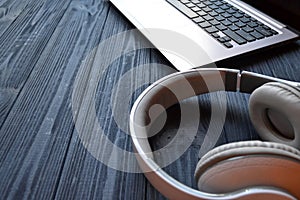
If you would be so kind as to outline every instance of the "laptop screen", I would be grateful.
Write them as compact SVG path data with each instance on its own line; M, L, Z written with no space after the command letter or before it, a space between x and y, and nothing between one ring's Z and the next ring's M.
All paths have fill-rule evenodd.
M300 0L242 0L245 2L260 10L269 15L275 19L299 31L300 31Z

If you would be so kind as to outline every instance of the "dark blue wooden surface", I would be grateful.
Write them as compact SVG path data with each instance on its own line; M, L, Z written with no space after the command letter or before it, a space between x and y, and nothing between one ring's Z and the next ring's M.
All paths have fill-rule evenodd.
M72 93L76 77L82 63L86 62L86 71L98 66L93 55L89 61L85 60L101 42L114 35L134 28L109 2L90 0L39 0L0 0L0 199L164 199L148 182L142 174L122 172L108 167L96 159L82 144L74 124L74 116L72 112ZM96 105L99 122L112 142L116 143L120 148L132 150L130 137L120 129L114 119L111 102L112 90L124 74L133 69L139 69L143 64L156 63L170 65L156 49L141 49L126 54L113 62L105 72L105 76L98 82L96 97ZM300 81L300 42L293 43L233 60L219 67L229 67L242 69L282 78ZM217 144L248 139L259 139L249 120L247 108L248 94L228 93L228 112L222 134ZM195 187L193 175L199 149L209 123L210 107L209 97L205 95L191 100L198 101L201 107L201 121L198 134L188 151L177 161L166 167L166 171L189 186ZM145 71L137 70L132 75L131 83L140 80L156 80L176 70L153 67ZM107 51L147 42L134 35L132 35L117 46L110 46ZM179 111L176 106L171 109L167 126L176 129ZM122 116L122 120L127 124L131 105L147 84L135 92L130 102L124 103L128 110ZM163 135L158 135L150 140L154 147L158 148L164 145L170 138ZM109 154L103 146L101 151Z

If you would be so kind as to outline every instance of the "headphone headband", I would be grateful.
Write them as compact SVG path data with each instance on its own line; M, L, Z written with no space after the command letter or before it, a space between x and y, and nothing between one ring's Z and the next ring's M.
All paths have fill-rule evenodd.
M161 79L149 86L139 97L134 104L130 116L130 130L139 165L147 178L160 192L169 198L174 199L233 199L237 198L242 199L251 199L251 195L263 195L268 194L268 198L276 197L280 196L284 199L293 199L293 197L282 190L266 187L247 188L247 190L241 190L236 192L224 194L210 194L193 189L177 181L161 169L155 162L148 139L148 125L151 120L148 112L154 104L158 104L166 109L180 101L189 97L215 91L227 91L251 93L257 88L268 82L280 82L299 87L297 83L249 72L230 69L205 68L172 74ZM156 112L154 118L160 115L162 112ZM185 86L180 88L183 84ZM186 87L192 87L187 89Z

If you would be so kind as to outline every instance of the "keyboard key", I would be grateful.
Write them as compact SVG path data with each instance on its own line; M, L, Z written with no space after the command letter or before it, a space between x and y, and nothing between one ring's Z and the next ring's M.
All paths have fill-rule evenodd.
M221 1L217 1L213 3L218 6L219 6L223 4L223 2Z
M265 36L268 37L274 35L272 33L262 27L257 27L256 30Z
M250 22L250 19L245 17L241 18L240 21L244 22L242 23L246 23Z
M260 26L264 26L264 24L262 22L258 21L255 22Z
M227 19L233 23L238 21L238 19L234 17L231 17Z
M246 32L248 33L254 31L254 29L250 27L246 26L246 27L241 28Z
M232 41L230 40L232 39L227 36L223 36L225 37L220 37L219 41L222 42L227 42Z
M225 12L223 9L219 8L214 10L216 11L215 12L219 13L220 14Z
M221 23L214 19L210 21L209 22L209 23L215 26L215 25L219 25Z
M217 16L214 18L218 21L221 21L225 19L225 18L220 15L218 16Z
M184 4L190 3L190 1L188 0L179 0Z
M196 5L200 8L202 8L206 7L206 5L202 3Z
M263 28L267 30L271 30L271 28L265 25L263 25Z
M232 41L230 40L232 39L227 36L222 37L224 38L225 42L227 42Z
M189 4L185 4L187 7L192 8L196 6L192 3L187 3Z
M202 17L207 21L213 20L214 18L209 15L204 16Z
M207 0L208 1L203 1L204 4L208 6L208 5L212 5L212 2L211 2Z
M230 30L226 30L222 32L233 40L238 44L241 45L247 43L247 41L232 31Z
M246 24L248 25L248 26L252 28L257 27L259 25L255 22L250 22Z
M202 2L199 0L191 0L192 3L196 4Z
M220 38L217 39L217 40L222 43L226 42L224 41L226 40L222 37Z
M210 34L215 38L219 38L220 36L220 35L216 33L212 33L214 34Z
M222 4L224 5L220 6L221 9L226 10L230 8L230 6L229 8L226 4Z
M202 28L206 28L211 26L211 24L205 21L206 22L199 23L198 25Z
M230 25L229 28L230 29L233 31L239 30L239 26L238 28L237 26L233 24L234 25Z
M199 16L197 17L192 19L194 22L199 23L206 21L201 17Z
M252 36L246 32L242 30L238 30L236 33L245 39L249 42L255 41L256 39Z
M218 28L217 30L216 28L212 26L213 27L209 27L205 29L208 33L214 33L218 32Z
M200 11L202 10L198 7L193 7L192 10L196 12Z
M228 26L232 24L231 22L227 20L224 20L220 22L225 26Z
M228 42L226 42L222 44L224 45L224 46L228 48L232 48L234 46Z
M238 13L234 13L233 16L237 18L241 18L245 15Z
M214 4L211 5L208 6L213 10L218 9L220 7Z
M229 7L230 8L234 7L230 4L226 2L225 1L223 5L225 5Z
M208 14L202 10L196 13L199 14L197 15L204 16Z
M272 29L270 31L273 35L277 35L278 33L278 32Z
M235 23L235 25L241 28L245 26L246 26L246 24L240 21L239 21Z
M190 18L194 18L198 16L196 13L185 6L178 1L176 0L167 0L168 2L183 13L188 17Z
M257 39L261 39L265 37L264 36L258 32L256 31L254 31L249 34L251 35Z
M231 8L225 11L228 12L226 13L233 14L237 12Z
M209 15L213 17L218 16L218 12L217 14L215 11L212 11L208 12Z
M212 11L212 9L208 7L205 7L201 9L206 12Z
M215 27L221 31L228 29L227 28L227 27L221 24L219 25L218 25Z
M232 16L228 13L226 12L221 14L224 18L228 18ZM217 12L217 11L216 10L216 12Z

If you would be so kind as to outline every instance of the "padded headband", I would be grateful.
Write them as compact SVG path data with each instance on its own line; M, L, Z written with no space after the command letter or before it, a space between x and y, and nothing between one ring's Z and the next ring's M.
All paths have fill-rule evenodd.
M192 189L177 181L166 173L155 163L153 154L148 139L149 135L149 124L166 109L184 99L194 96L210 92L221 91L238 91L248 93L252 93L255 89L268 82L284 82L291 85L300 86L296 83L257 74L248 72L240 72L239 70L223 69L207 69L200 69L184 72L172 74L159 80L146 89L139 97L136 101L132 109L130 117L130 130L134 146L137 153L137 158L140 166L145 175L152 184L156 188L164 195L171 199L230 199L234 198L247 199L251 199L251 195L268 194L268 198L272 199L276 197L278 200L278 195L285 199L294 199L290 195L277 189L261 187L247 188L247 191L241 190L233 193L221 194L211 194Z

